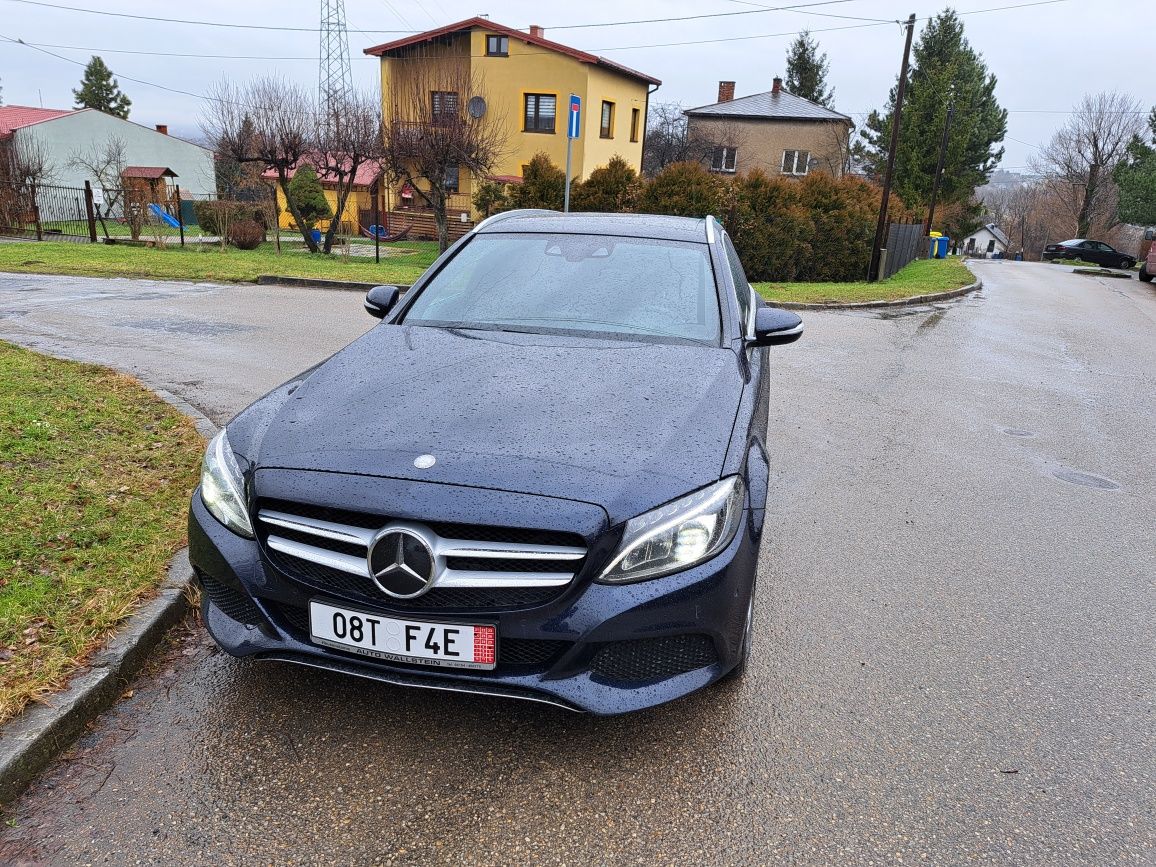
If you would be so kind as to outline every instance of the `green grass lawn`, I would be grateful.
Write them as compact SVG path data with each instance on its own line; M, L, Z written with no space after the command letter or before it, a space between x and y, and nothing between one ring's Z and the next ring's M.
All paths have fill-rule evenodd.
M822 303L847 303L902 299L917 296L948 291L962 287L974 282L975 278L960 259L951 257L946 259L919 259L913 261L888 279L874 283L861 282L829 283L755 283L755 288L767 302Z
M276 254L271 243L250 252L211 244L198 245L192 242L183 248L171 244L163 248L60 242L24 242L0 243L0 271L11 272L192 280L250 282L260 275L270 275L369 282L411 284L437 257L436 242L405 241L382 245L382 262L376 265L372 259L351 256L310 254L302 249L287 246L281 255Z
M30 702L62 686L104 639L162 581L168 560L186 541L187 497L196 485L203 442L191 422L132 379L107 369L58 360L0 343L0 505L6 522L0 537L0 724L12 717Z

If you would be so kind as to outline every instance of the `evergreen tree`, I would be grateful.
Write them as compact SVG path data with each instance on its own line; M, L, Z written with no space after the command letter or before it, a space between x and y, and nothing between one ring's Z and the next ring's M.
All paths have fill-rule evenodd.
M332 212L322 186L315 170L311 165L306 164L299 167L288 184L288 195L297 209L307 228L312 229L318 220L330 217Z
M542 152L535 155L523 170L523 183L514 185L509 193L510 204L515 208L543 208L561 210L564 204L565 180L565 171L554 165L546 153Z
M929 202L948 104L953 101L955 108L938 199L942 205L963 204L971 200L974 190L986 182L1004 154L1004 149L998 146L1006 134L1007 113L995 100L996 79L963 35L963 25L954 10L947 9L928 22L915 45L907 85L896 162L894 190L907 206L918 209ZM871 112L860 134L863 140L856 145L856 155L870 177L882 177L887 157L896 92L892 86L886 110Z
M1138 135L1129 143L1127 156L1115 169L1114 178L1119 189L1119 202L1118 209L1120 222L1138 225L1156 225L1156 106L1149 115L1148 121L1151 143L1147 143Z
M819 54L818 43L812 39L808 31L803 30L791 45L787 54L785 89L790 93L830 108L833 100L833 90L827 88L827 77L829 66L826 53Z
M85 69L80 88L73 91L77 108L92 108L122 118L128 118L131 101L119 90L119 84L110 70L99 56L93 56Z

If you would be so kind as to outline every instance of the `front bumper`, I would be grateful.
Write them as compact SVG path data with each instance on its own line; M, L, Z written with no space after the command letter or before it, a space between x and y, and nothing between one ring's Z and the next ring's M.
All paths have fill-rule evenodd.
M202 600L205 624L216 642L231 655L292 662L367 677L400 685L524 698L602 715L640 710L686 695L722 677L739 662L747 610L754 583L760 526L755 526L750 509L729 548L707 563L674 575L624 586L599 585L582 573L564 593L549 602L515 610L423 611L423 618L449 622L496 623L499 637L498 665L493 671L436 668L375 660L317 645L308 638L307 600L317 596L398 617L413 617L413 611L394 609L384 602L308 588L281 574L263 559L259 543L233 534L208 513L198 491L193 495L189 518L190 561L206 589ZM503 660L503 648L520 648L518 662Z

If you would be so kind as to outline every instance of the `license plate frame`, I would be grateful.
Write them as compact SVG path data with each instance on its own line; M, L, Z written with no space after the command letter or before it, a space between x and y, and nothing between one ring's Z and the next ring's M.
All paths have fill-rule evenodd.
M310 641L317 645L383 661L417 665L438 669L489 671L496 667L499 653L497 623L422 617L398 616L316 596L309 600L308 608ZM436 638L435 643L449 645L462 638L468 630L471 659L449 657L441 654L431 656L425 646L416 654L400 648L410 635L406 627L415 627L420 631L416 639L421 643ZM334 611L345 616L347 636L350 629L349 616L363 618L360 632L371 639L369 644L338 636ZM329 629L319 629L315 621L315 610L321 618L330 617ZM448 629L457 631L452 641L445 641ZM488 656L491 661L476 661L479 655L484 659ZM486 654L486 640L493 649ZM432 630L423 635L421 629ZM380 637L376 634L379 629L383 632Z

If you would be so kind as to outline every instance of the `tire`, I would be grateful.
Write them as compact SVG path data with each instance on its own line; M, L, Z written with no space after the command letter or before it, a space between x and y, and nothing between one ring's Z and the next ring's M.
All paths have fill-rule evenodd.
M1135 260L1129 259L1122 259L1120 267L1125 270L1130 270L1136 265Z
M1139 273L1139 279L1144 282L1152 282L1155 275L1148 272L1145 264L1141 266Z

